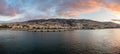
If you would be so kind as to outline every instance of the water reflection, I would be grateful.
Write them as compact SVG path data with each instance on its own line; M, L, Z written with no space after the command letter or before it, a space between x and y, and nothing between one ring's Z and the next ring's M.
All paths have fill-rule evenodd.
M21 31L17 31L1 30L0 33L0 54L119 54L120 52L120 34L119 36L120 29L105 29L103 30L79 30L75 31L61 32L33 32Z

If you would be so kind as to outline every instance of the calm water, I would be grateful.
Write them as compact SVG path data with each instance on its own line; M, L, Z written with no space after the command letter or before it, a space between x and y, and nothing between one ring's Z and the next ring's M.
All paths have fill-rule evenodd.
M1 30L0 33L0 54L120 54L120 29L105 29L103 30L81 30L65 32L33 32L21 31L17 31Z

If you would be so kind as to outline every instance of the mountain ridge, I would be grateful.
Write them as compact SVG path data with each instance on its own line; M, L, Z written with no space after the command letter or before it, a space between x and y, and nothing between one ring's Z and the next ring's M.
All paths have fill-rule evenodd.
M111 22L101 22L88 19L41 19L37 20L32 20L21 22L12 23L6 24L1 24L0 29L1 27L4 28L4 27L7 28L14 30L18 30L33 31L61 31L65 30L63 31L71 30L86 29L100 29L115 28L120 28L120 24L118 24Z

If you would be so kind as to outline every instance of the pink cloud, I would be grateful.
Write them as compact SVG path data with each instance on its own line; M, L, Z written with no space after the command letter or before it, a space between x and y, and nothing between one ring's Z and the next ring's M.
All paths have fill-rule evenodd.
M101 7L106 8L113 11L117 11L120 12L120 0L73 0L69 2L64 2L58 10L58 14L64 16L76 16L80 14L80 13L93 12L99 10Z
M13 16L15 16L16 12L16 9L14 7L10 9L7 9L7 5L5 1L6 0L0 0L0 15Z

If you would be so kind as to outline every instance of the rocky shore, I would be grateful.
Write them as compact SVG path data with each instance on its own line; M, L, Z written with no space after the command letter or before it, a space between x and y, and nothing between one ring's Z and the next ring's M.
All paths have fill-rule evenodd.
M54 32L69 31L73 30L86 29L100 29L115 28L120 28L120 24L118 24L111 22L100 22L91 20L81 19L41 19L39 20L33 20L22 22L13 23L5 24L0 24L0 29L16 30L23 31L38 32Z

